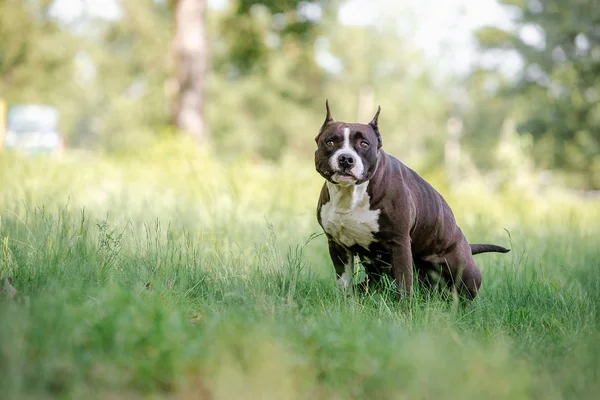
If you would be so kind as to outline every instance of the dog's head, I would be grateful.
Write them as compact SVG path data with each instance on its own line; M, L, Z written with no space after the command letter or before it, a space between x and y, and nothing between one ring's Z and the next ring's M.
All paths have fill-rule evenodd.
M326 179L335 184L348 185L364 183L372 177L377 167L378 153L382 143L378 127L379 107L373 119L367 124L339 122L332 119L328 102L326 102L326 118L315 140L318 147L315 153L315 162L316 170Z

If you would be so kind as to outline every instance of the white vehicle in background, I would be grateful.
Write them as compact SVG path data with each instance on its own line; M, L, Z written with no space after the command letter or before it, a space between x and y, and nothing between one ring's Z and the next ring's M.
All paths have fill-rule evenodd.
M4 139L4 147L8 150L13 150L33 154L57 154L63 151L65 146L64 139L59 131L59 112L53 107L48 105L34 104L19 104L9 107L6 117L6 125Z

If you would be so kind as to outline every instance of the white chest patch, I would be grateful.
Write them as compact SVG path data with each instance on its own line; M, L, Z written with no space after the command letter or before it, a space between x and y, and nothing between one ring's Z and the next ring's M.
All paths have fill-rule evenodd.
M335 185L327 182L328 189L330 198L329 202L322 206L320 215L322 224L325 232L332 236L337 242L347 247L357 244L367 249L371 243L375 241L374 234L378 232L379 228L378 220L381 210L370 210L370 198L367 192L367 188L368 182L358 185L351 185L347 186Z

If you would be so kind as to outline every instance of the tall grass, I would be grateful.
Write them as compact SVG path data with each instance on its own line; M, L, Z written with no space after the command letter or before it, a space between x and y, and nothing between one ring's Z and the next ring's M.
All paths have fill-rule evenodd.
M471 307L465 309L435 296L418 295L407 307L401 307L386 291L366 296L345 296L337 290L325 241L315 220L315 205L322 182L309 162L287 159L277 166L246 160L228 164L176 145L125 159L74 160L28 159L0 154L0 276L11 275L18 293L14 301L0 301L0 388L1 398L139 398L369 398L500 398L596 398L599 389L600 339L599 331L600 277L597 241L600 204L566 197L557 191L543 198L514 190L496 194L477 184L454 191L441 187L468 238L474 242L495 242L512 248L511 254L476 256L484 277L483 289Z

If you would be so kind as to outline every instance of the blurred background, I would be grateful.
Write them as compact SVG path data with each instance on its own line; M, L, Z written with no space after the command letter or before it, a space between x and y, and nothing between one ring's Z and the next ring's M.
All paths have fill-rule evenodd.
M197 145L224 160L242 159L275 164L288 157L312 161L314 138L324 117L324 99L329 99L335 119L368 122L378 105L383 106L380 119L385 149L424 174L440 174L450 185L465 179L478 179L494 190L509 182L537 192L551 185L591 192L600 186L600 8L595 0L320 0L310 1L285 0L4 0L0 2L0 141L5 151L50 152L62 157L142 154L149 148L191 137Z

